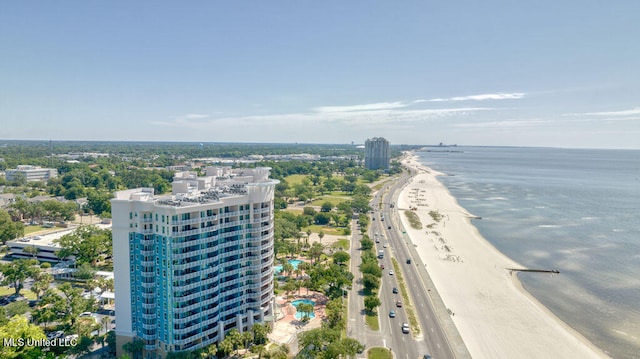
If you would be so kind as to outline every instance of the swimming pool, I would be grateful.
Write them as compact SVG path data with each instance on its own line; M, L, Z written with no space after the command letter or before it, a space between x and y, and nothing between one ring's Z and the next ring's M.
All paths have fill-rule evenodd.
M315 302L311 300L305 299L299 299L301 300L296 300L291 302L291 303L297 310L297 305L302 304L310 304L314 306L315 306ZM295 315L296 319L300 320L303 318L304 314L303 312L297 311ZM309 319L313 319L315 316L315 312L312 312L308 314L309 318Z
M289 262L288 263L292 265L295 271L296 268L297 270L298 265L303 262L301 261L303 260L292 259L287 261ZM282 265L278 265L274 267L274 272L275 274L279 274L283 270L283 266Z

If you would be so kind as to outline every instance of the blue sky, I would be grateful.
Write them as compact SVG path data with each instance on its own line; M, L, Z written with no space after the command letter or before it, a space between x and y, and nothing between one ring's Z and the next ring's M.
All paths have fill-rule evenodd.
M640 148L640 1L478 1L5 1L0 8L0 139L111 140L238 142L362 143L366 138L382 136L394 144L435 144L584 147L595 148Z

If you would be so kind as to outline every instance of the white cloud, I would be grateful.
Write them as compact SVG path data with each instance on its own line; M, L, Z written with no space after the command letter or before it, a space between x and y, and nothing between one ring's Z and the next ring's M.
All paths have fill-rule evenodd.
M426 100L417 100L413 102L426 102L424 101L433 102L439 102L460 101L476 100L474 101L492 100L519 99L520 99L525 97L526 93L495 93L491 94L481 94L477 95L463 96L447 98L437 98Z
M209 116L210 115L202 114L197 114L193 113L195 114L188 114L181 116L179 116L179 118L190 119L197 119L208 118Z
M452 127L475 128L502 128L525 127L529 127L541 124L553 122L549 120L531 119L526 120L509 120L497 121L479 122L463 123L453 124Z
M260 127L267 131L272 131L279 128L310 130L328 126L334 128L338 126L365 127L376 126L381 127L407 125L452 116L466 116L474 112L492 110L492 108L474 107L435 109L400 110L390 109L383 109L373 110L371 106L364 110L336 111L320 111L304 113L275 114L209 118L205 120L201 118L188 118L184 116L170 121L152 121L151 123L157 126L188 128L196 130L207 130L225 128L233 128Z
M635 107L635 108L628 110L615 111L607 112L596 112L580 114L567 114L570 115L578 115L599 116L621 116L640 115L640 107Z
M401 102L383 102L381 103L376 103L359 105L341 106L329 106L317 107L312 110L323 113L344 112L363 111L382 110L386 110L405 107L408 105Z

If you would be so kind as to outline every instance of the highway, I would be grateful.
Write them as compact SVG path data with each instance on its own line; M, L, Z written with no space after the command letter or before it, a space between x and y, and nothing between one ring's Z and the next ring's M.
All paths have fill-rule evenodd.
M374 210L371 216L372 220L369 232L370 238L375 241L377 232L380 243L375 243L376 251L384 250L384 258L378 261L385 267L381 281L380 297L381 305L378 309L380 326L380 332L371 330L364 325L364 310L362 288L360 283L355 284L349 294L349 315L348 330L350 335L365 344L367 348L382 346L391 350L396 358L423 358L423 354L429 354L434 358L471 358L430 280L423 264L401 226L396 208L390 208L391 203L397 204L397 198L402 187L407 183L409 176L405 173L401 178L386 184L373 197L371 206ZM400 268L409 297L420 328L419 334L412 329L411 334L404 334L401 329L402 323L409 323L404 302L397 279L397 274L390 275L389 270L395 270L390 257L395 258ZM362 278L357 266L361 263L360 256L359 231L354 226L354 238L351 251L352 261L352 271L357 279ZM389 316L390 309L395 311L395 319ZM397 299L402 301L402 307L398 308L396 304ZM398 294L391 293L395 286L399 290ZM434 310L434 300L440 312ZM411 259L411 263L407 265L407 259Z

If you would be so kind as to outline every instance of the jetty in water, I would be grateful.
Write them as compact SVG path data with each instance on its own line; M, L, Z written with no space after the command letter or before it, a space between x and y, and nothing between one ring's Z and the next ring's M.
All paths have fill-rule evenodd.
M552 273L557 274L561 273L559 271L554 269L550 270L540 269L532 269L514 268L505 268L510 271L527 272L546 273Z

